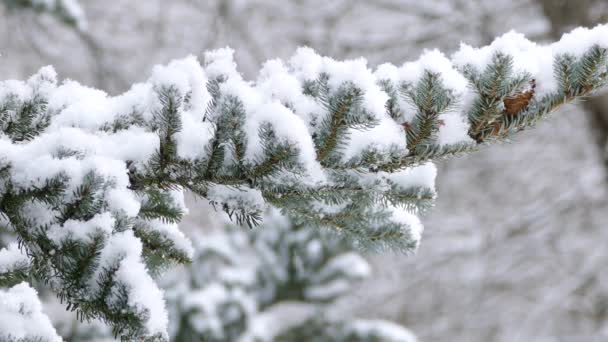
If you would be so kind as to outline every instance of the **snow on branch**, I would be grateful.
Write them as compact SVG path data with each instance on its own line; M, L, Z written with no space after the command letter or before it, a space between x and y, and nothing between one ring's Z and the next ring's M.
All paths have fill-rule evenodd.
M22 253L16 243L12 243L6 248L0 248L0 283L5 284L16 284L28 278L29 270L30 272L30 261L28 257Z
M240 224L257 225L265 208L270 204L289 216L295 224L330 229L364 247L413 251L418 245L422 229L418 214L434 204L436 170L431 161L476 150L477 146L506 138L535 124L559 106L605 86L607 79L608 25L575 30L553 45L539 46L512 32L481 49L464 46L450 58L437 51L426 51L419 60L398 66L384 64L372 72L364 59L337 61L301 47L289 61L268 60L255 82L245 81L237 70L229 48L206 53L202 66L194 56L155 68L150 79L115 97L68 80L59 84L53 68L45 67L27 81L0 81L0 218L16 236L34 277L46 281L81 319L102 318L122 337L152 341L168 339L166 316L161 292L147 274L190 259L193 248L177 226L186 212L182 193L187 190L207 200ZM0 278L0 287L9 284Z
M27 283L21 283L5 291L0 288L0 341L14 342L24 341L58 342L62 341L51 324L50 320L42 311L42 306L38 298L35 290L30 287Z
M191 340L218 341L275 341L274 335L287 327L276 321L274 308L286 303L306 303L320 311L324 310L324 304L332 302L352 289L357 283L371 274L370 264L347 243L326 230L294 225L275 210L269 210L264 217L264 224L256 229L244 230L230 226L220 233L196 234L196 252L192 263L185 269L177 269L167 273L160 282L164 287L171 317L170 329L172 340L181 341ZM377 328L381 328L381 324L370 324ZM292 341L307 340L298 337Z

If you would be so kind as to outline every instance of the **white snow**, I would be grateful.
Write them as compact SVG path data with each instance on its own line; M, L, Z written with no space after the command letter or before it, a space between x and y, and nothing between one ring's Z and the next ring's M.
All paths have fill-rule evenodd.
M424 227L423 226L418 216L415 215L401 208L394 208L393 206L392 211L393 220L404 224L408 227L408 231L415 242L417 246L419 245Z
M266 61L259 73L257 84L258 89L273 99L277 99L282 103L294 109L294 113L299 116L307 123L324 112L324 108L316 101L311 97L304 95L302 85L300 81L280 59Z
M350 329L360 335L364 336L370 334L379 335L383 341L390 342L416 342L418 341L414 334L407 329L394 323L382 320L354 320L349 326Z
M322 57L318 55L310 48L299 48L288 63L294 75L302 82L316 80L323 72L329 76L328 84L331 93L337 91L339 87L347 83L353 84L363 92L363 108L373 115L380 122L377 126L368 130L350 130L351 140L344 150L343 160L348 160L367 149L376 149L384 151L394 148L406 151L403 128L388 116L385 106L389 96L380 89L377 78L367 65L367 61L362 58L354 60L338 61L328 57Z
M91 279L91 288L96 289L97 285L96 280L104 269L118 265L118 269L115 274L115 281L119 284L125 285L129 292L128 302L131 310L137 313L147 312L148 318L144 323L147 333L151 335L158 334L167 337L168 318L162 293L148 272L141 257L142 249L142 242L134 236L132 231L127 231L116 233L109 238L99 257L99 264L96 273ZM110 297L105 300L111 303L114 299Z
M29 258L23 253L20 250L17 243L11 243L5 248L0 249L0 278L4 274L8 273L16 269L21 268L28 267L30 263Z
M0 340L4 341L19 340L34 340L44 342L61 342L62 340L57 334L48 317L42 311L42 306L37 296L37 292L26 283L24 282L6 290L0 289Z
M414 84L422 78L424 71L440 74L443 84L446 88L455 92L457 96L461 96L468 91L468 83L465 77L455 69L451 61L441 52L436 50L429 50L424 52L417 61L404 63L402 67L398 69L398 81Z
M221 76L226 76L230 78L241 78L240 73L236 70L237 66L234 60L234 50L228 47L205 52L204 57L204 65L206 73L211 80Z
M553 59L562 54L568 54L579 57L583 54L592 46L597 44L601 47L608 48L608 25L604 24L591 29L581 28L576 29L564 35L561 40L549 45L540 45L526 39L524 35L512 31L496 39L488 46L477 48L462 44L460 49L452 55L452 61L458 66L470 65L481 71L488 65L494 53L501 52L511 55L513 59L513 67L516 72L529 72L536 81L536 95L541 97L557 90L557 84L553 72Z
M266 205L261 193L259 190L243 187L238 188L224 185L212 185L208 191L207 198L211 201L215 201L221 203L225 203L232 208L242 208L251 211L260 211L264 209Z
M194 255L194 250L191 242L178 227L178 224L174 223L168 223L164 222L159 219L152 220L146 221L146 227L148 227L154 231L158 232L162 236L173 243L175 248L182 252L190 258Z
M422 77L425 71L439 74L443 85L457 101L447 113L443 113L439 119L445 123L439 128L438 144L443 145L464 142L471 142L468 132L468 124L465 113L474 95L469 87L466 79L443 53L438 50L428 50L423 53L417 61L404 63L400 68L390 64L383 64L378 67L375 73L379 80L389 80L398 88L402 83L415 87ZM411 102L400 97L397 99L398 107L402 109L404 122L411 122L417 110Z
M435 186L435 181L437 173L437 169L434 163L430 162L425 163L425 164L418 166L391 173L381 172L380 176L385 178L403 189L406 189L414 187L422 187L434 190Z
M385 113L380 116L380 123L371 129L365 130L350 129L350 140L347 146L343 151L343 155L342 159L346 161L357 156L362 152L366 150L375 150L387 154L387 151L396 150L407 151L404 129L393 120Z
M448 145L460 143L475 143L468 134L469 124L461 113L451 111L440 115L438 119L444 123L439 128L437 144L441 145Z
M177 153L179 157L186 159L196 159L204 156L206 152L204 147L207 145L212 137L212 128L210 122L201 122L201 120L197 119L192 115L183 114L182 119L182 130L176 134L175 138L177 143Z
M92 242L92 238L99 235L104 236L109 236L112 232L115 222L115 221L110 212L105 212L96 215L88 221L68 220L61 226L57 224L50 227L47 233L48 237L56 243L58 244L67 239L72 239L88 243Z
M91 287L95 289L101 268L118 262L117 280L129 289L129 304L132 310L139 313L146 312L145 325L148 333L166 335L167 319L162 294L149 275L141 258L141 243L130 231L114 233L115 214L121 212L131 218L137 215L141 206L141 199L128 189L130 184L125 161L130 160L141 166L159 147L158 136L142 127L134 126L115 132L102 131L101 128L122 116L137 112L149 119L156 94L152 86L143 84L133 86L128 92L120 96L108 97L104 92L82 86L70 80L57 87L53 70L45 67L26 83L10 81L0 83L0 96L14 94L26 101L35 92L49 94L49 111L52 115L51 124L45 133L24 144L14 144L5 138L0 138L0 152L11 164L11 179L14 185L20 187L43 186L46 180L61 173L69 177L64 201L69 201L87 174L93 172L107 181L107 188L94 195L104 200L109 211L99 213L87 222L70 219L63 224L51 223L48 233L49 238L57 244L66 239L76 239L86 243L96 234L104 235L108 239L101 253L99 269L91 279ZM198 112L206 106L203 72L193 57L180 62L176 62L168 66L167 70L190 68L182 73L190 97L189 110ZM152 227L169 239L182 251L189 255L193 254L191 244L176 225L152 222ZM28 211L38 223L53 222L56 213L41 204L28 204ZM78 155L69 157L57 158L56 153L63 149L78 151ZM204 151L204 141L197 146L191 141L187 141L186 149ZM186 120L193 120L194 112L183 112L188 128L197 129ZM173 195L178 205L185 207L181 193ZM184 144L177 142L181 153Z
M391 172L360 173L360 184L366 188L375 189L379 191L384 191L388 190L394 185L398 186L400 189L405 190L415 188L425 188L435 191L435 181L437 173L437 169L434 163L428 162L418 166L408 168L390 173Z

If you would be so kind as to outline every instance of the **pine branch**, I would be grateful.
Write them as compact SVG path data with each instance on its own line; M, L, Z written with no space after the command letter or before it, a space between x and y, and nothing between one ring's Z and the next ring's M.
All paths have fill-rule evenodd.
M167 341L166 315L161 293L149 275L177 262L188 262L193 250L177 226L184 212L183 193L188 190L205 199L239 223L252 227L259 224L269 203L291 217L294 223L335 232L364 248L389 248L408 252L417 249L422 228L418 216L434 202L436 170L431 161L475 151L479 145L512 138L515 133L533 126L563 104L588 96L607 85L608 25L589 30L576 30L562 42L520 51L519 46L530 46L524 38L511 32L483 50L464 46L449 59L436 51L427 52L419 61L370 71L363 60L341 62L319 56L309 49L300 49L287 65L277 62L254 82L246 82L238 72L229 49L207 53L204 67L193 57L157 67L149 81L117 97L101 97L90 103L90 89L82 88L59 105L49 100L57 91L65 95L67 85L57 83L55 73L47 67L26 81L1 82L0 105L0 218L31 262L29 269L34 278L49 286L83 318L101 318L125 339ZM86 109L81 115L97 120L83 120L72 113ZM555 55L554 65L546 64L546 54Z

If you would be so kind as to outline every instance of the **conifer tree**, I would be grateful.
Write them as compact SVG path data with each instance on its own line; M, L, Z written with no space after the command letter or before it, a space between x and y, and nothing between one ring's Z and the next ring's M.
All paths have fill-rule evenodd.
M165 293L170 319L170 340L178 342L201 341L306 341L304 333L317 339L324 338L330 341L344 340L371 341L416 341L406 329L395 324L377 320L337 320L326 315L325 306L350 290L355 283L371 275L369 264L347 242L329 231L291 224L289 220L275 212L264 214L264 222L258 229L248 230L230 224L226 229L203 235L199 234L193 239L195 252L190 265L169 271L159 282ZM271 310L281 304L299 302L315 309L311 310L316 318L302 319L289 326L282 326ZM95 342L111 336L108 332L89 326L84 330L68 321L61 325L73 330L66 333L73 340Z
M185 212L182 193L187 190L205 199L240 224L251 226L260 224L263 211L270 205L290 217L294 225L330 230L361 248L413 251L418 245L422 227L417 216L434 202L435 160L470 152L484 145L511 138L515 133L533 126L560 106L604 87L607 80L608 25L575 30L553 45L539 46L512 32L479 49L465 46L448 58L436 50L424 53L419 60L398 67L385 63L372 72L363 59L342 62L316 55L311 49L301 48L287 63L277 60L266 62L255 83L241 78L228 48L206 53L202 67L194 57L157 67L149 80L114 98L70 80L59 84L53 68L45 67L25 82L12 80L0 82L0 227L14 237L18 245L3 249L0 261L0 286L8 287L30 278L46 285L81 319L102 319L124 340L159 341L168 340L168 320L162 293L151 277L174 264L190 261L193 247L177 226Z
M357 320L347 322L328 317L325 313L325 304L331 303L350 290L353 285L371 274L369 265L353 248L349 243L329 231L291 223L289 219L274 212L264 216L264 223L257 229L247 231L235 226L211 236L205 235L195 239L196 252L192 263L188 268L169 273L161 282L164 286L170 311L172 336L174 341L305 341L307 336L332 341L416 341L406 329L390 322ZM299 302L315 306L313 318L300 321L288 327L282 327L269 312L279 304Z

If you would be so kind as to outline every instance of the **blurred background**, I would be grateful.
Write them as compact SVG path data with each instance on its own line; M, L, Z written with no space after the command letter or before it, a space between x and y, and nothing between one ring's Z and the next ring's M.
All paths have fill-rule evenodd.
M367 254L373 274L328 308L337 316L390 320L410 328L421 341L607 341L608 333L608 96L604 95L562 109L536 129L524 133L513 143L486 149L466 157L439 163L437 186L439 194L437 205L423 220L426 229L417 255ZM416 58L426 48L438 48L449 55L462 42L478 46L490 43L494 37L511 30L522 32L531 40L549 43L576 26L589 26L608 21L608 2L604 0L332 0L212 0L80 1L87 23L74 27L53 15L15 9L0 1L0 79L25 79L43 65L52 64L62 78L70 78L115 95L127 90L132 83L145 80L154 65L226 45L235 49L239 69L252 81L264 60L289 57L298 46L308 45L322 54L342 59L364 56L372 67L384 62L399 64ZM183 226L188 231L221 231L222 221L203 201L190 201L191 212Z

